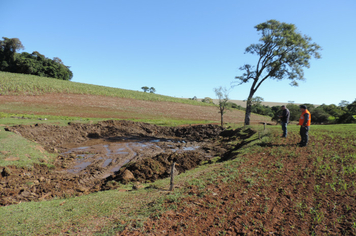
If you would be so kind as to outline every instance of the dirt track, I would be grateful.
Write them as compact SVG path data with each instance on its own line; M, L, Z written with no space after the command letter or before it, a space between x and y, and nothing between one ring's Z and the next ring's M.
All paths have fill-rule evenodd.
M162 127L150 124L127 121L104 121L97 124L84 124L72 123L67 126L33 125L8 127L7 130L16 133L41 145L49 152L55 152L59 154L55 162L55 168L50 169L45 165L36 165L32 170L9 167L0 169L0 190L1 196L0 205L7 205L17 203L21 201L29 201L85 194L98 191L118 188L122 183L133 182L148 182L169 176L169 170L172 159L176 159L178 164L176 170L179 174L193 168L203 161L210 159L225 152L215 141L223 131L221 127L214 125L204 125L181 127Z

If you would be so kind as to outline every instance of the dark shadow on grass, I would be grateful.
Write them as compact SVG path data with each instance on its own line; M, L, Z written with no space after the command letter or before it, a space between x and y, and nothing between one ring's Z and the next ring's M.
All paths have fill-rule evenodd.
M223 162L225 161L234 159L239 153L237 152L236 151L249 144L259 139L260 138L255 138L257 139L248 140L250 141L245 141L245 140L238 144L232 149L225 153L219 161L219 162Z
M219 162L222 162L233 159L239 154L236 151L249 144L259 139L260 138L257 138L249 140L257 131L253 130L249 128L244 130L243 128L238 128L240 129L223 131L220 135L224 138L223 141L237 140L236 139L236 138L241 139L243 140L223 155Z
M258 145L256 146L267 147L284 147L297 146L297 144L281 144L265 143L259 143L255 145Z

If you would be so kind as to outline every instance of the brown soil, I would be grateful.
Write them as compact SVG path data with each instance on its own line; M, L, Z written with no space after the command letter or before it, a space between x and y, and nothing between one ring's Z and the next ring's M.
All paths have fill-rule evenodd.
M54 163L56 167L49 169L45 164L36 166L32 169L10 167L0 168L0 205L7 205L17 203L21 201L34 201L52 198L86 194L102 190L114 189L128 182L148 182L169 176L171 163L174 158L177 162L177 168L178 174L193 168L201 163L225 152L215 141L224 129L216 125L202 125L179 127L162 127L145 123L126 121L104 121L94 125L73 123L66 126L40 125L22 125L5 128L6 130L14 132L43 146L47 151L60 153ZM125 174L132 172L132 178L126 180L123 170L127 170Z
M171 119L219 121L220 117L216 107L204 106L199 106L186 104L167 102L160 102L146 101L131 99L101 96L72 94L47 94L36 96L0 96L0 109L5 112L22 114L26 111L31 114L68 116L81 117L115 118L130 119L134 118L141 119L162 119L167 118ZM244 119L244 111L233 110L227 112L224 116L225 122L238 123L242 123ZM252 114L251 117L251 123L266 122L270 121L270 118Z
M102 139L106 139L114 141L119 141L128 138L134 139L135 138L178 138L182 140L195 141L207 141L218 137L223 130L220 126L214 125L201 125L177 127L164 127L146 123L121 120L119 121L110 120L108 121L103 121L96 124L91 124L71 123L67 126L61 126L41 124L31 125L22 125L7 127L6 130L17 133L28 139L40 144L49 151L53 151L53 148L65 149L70 146L80 145L89 140Z
M333 180L325 174L317 174L319 166L312 164L316 160L310 157L317 151L325 149L325 154L332 150L337 150L346 155L351 155L356 151L352 145L345 146L336 144L330 139L315 139L311 136L311 142L316 144L306 148L299 148L294 144L300 139L296 133L286 139L273 138L278 142L266 144L257 153L247 153L238 157L245 161L234 167L240 177L225 180L229 175L219 176L210 183L203 187L187 184L182 188L184 194L177 201L167 198L164 205L164 209L171 209L162 214L158 213L153 215L145 224L143 228L134 231L128 227L119 235L264 235L356 235L355 219L356 199L355 186L349 186L347 190L340 188L335 191L320 186L328 186ZM332 170L343 172L343 163L334 162ZM347 183L351 183L356 177L354 172L346 178ZM223 173L229 173L225 165ZM321 191L314 191L319 187ZM275 154L282 151L284 154ZM132 222L135 229L136 223Z

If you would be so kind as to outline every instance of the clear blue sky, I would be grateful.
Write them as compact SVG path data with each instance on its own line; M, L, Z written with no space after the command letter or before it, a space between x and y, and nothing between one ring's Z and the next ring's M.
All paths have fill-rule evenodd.
M295 1L277 0L266 1L262 0L243 1L233 0L213 1L191 0L131 0L104 0L100 1L62 0L58 1L42 0L0 0L0 37L20 38L27 52L37 51L49 58L60 57L66 65L70 66L74 74L73 81L135 90L139 90L143 86L156 87L157 93L177 97L214 97L213 88L219 86L229 87L235 76L240 75L239 67L246 63L256 63L257 57L244 54L244 49L252 43L256 43L259 37L254 26L262 22L272 19L295 24L302 33L311 36L315 42L322 46L322 59L311 61L311 68L305 70L306 82L301 82L299 87L290 87L288 81L266 81L256 93L267 101L325 104L338 103L342 100L353 101L356 97L356 46L356 0ZM250 83L233 89L230 98L244 100L248 94Z

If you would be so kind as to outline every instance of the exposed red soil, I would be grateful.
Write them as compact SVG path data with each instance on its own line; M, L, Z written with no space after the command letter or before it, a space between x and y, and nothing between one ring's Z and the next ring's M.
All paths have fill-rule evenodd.
M47 115L72 116L76 117L109 118L119 118L126 119L130 118L145 119L160 119L165 118L191 120L200 120L219 121L220 118L217 107L203 106L197 106L193 105L169 102L158 102L121 98L89 95L71 94L44 94L46 95L28 96L18 96L4 95L0 96L0 107L4 112L21 114L25 111L30 114ZM225 114L225 122L238 123L242 123L244 119L244 111L233 110L229 111ZM263 116L251 115L251 123L266 122L271 120Z
M245 159L240 165L233 166L240 175L227 181L225 179L230 176L220 176L202 188L195 185L185 185L183 197L176 200L167 198L164 207L171 210L159 215L155 214L145 224L143 228L135 231L127 229L120 234L124 235L128 234L137 235L356 235L355 218L356 220L356 187L349 184L347 190L343 190L342 186L337 187L335 192L328 183L333 183L333 178L337 178L339 171L344 171L341 162L330 162L334 167L328 172L337 171L333 177L314 164L317 153L324 150L326 154L335 149L346 155L354 154L356 146L352 145L346 147L341 144L329 145L333 141L327 138L317 141L312 136L311 143L316 143L306 148L298 148L295 143L300 139L295 133L286 140L275 138L276 142L267 144L255 153L245 154L238 158ZM349 173L345 178L347 183L352 183L356 178L356 173ZM224 171L226 175L230 171Z

